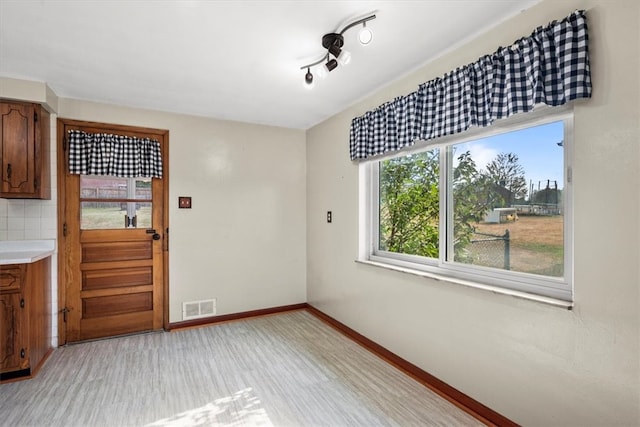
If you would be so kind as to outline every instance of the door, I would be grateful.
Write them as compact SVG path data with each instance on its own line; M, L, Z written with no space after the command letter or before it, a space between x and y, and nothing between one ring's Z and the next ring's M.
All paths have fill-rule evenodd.
M167 153L168 132L111 125L87 124L61 120L58 127L62 145L64 168L59 169L64 194L59 196L61 216L60 259L61 270L59 283L65 283L60 320L63 327L61 343L114 336L163 328L167 322L166 279L166 263L168 259L166 188ZM82 130L89 133L107 133L159 140L162 148L164 168L163 178L128 178L100 175L76 175L68 172L65 138L69 130Z

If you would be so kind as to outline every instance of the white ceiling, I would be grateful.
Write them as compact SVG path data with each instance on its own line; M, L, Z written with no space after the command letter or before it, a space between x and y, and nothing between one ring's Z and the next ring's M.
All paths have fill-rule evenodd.
M82 99L121 105L293 128L306 129L341 111L381 87L417 68L451 47L468 40L540 1L536 0L354 1L243 1L66 0L0 0L0 76L46 82L60 97ZM323 80L317 79L313 91L303 88L304 72L300 67L321 58L326 52L321 45L322 34L341 30L346 24L374 12L378 17L366 25L374 31L373 43L362 47L356 40L358 27L345 32L345 48L353 54L351 63L332 72ZM533 29L523 29L523 36Z

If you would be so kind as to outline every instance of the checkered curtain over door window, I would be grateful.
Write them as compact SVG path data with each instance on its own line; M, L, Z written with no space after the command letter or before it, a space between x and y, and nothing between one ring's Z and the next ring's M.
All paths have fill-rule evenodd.
M585 11L576 11L565 19L537 29L528 37L523 38L506 48L501 47L493 54L484 56L474 63L459 68L439 78L420 85L417 91L384 104L352 120L350 132L350 156L352 160L364 159L413 145L416 140L428 140L465 131L471 126L483 127L491 125L496 120L518 113L531 111L536 104L558 106L572 100L591 97L591 82L588 49L588 36Z
M160 144L157 140L102 133L93 134L77 130L71 130L68 135L69 149L69 170L70 174L95 175L104 175L130 178L145 177L162 178L162 161Z

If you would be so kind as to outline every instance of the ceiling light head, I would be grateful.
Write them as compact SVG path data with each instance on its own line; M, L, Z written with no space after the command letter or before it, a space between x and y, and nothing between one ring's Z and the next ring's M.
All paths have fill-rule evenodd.
M337 59L331 59L324 65L323 69L324 68L329 72L330 72L335 69L338 65L338 62L335 60Z
M320 78L321 79L325 79L328 74L329 71L324 64L316 69L316 74L315 76Z
M333 33L323 35L322 42L323 47L327 49L330 54L337 58L342 52L341 48L343 47L344 43L344 39L341 34Z
M351 58L351 54L349 51L342 49L341 52L337 58L337 61L341 64L339 65L345 66L350 63Z
M323 47L327 48L330 55L334 56L341 65L346 65L350 62L351 54L347 51L341 48L344 46L344 37L340 34L334 33L331 33L324 35L322 41Z
M371 30L370 29L366 27L366 22L363 22L363 26L359 32L358 34L358 38L359 42L363 45L368 45L372 40L373 35Z
M310 71L310 68L307 68L307 72L305 75L305 80L304 87L308 89L312 89L314 85L313 79L313 75Z

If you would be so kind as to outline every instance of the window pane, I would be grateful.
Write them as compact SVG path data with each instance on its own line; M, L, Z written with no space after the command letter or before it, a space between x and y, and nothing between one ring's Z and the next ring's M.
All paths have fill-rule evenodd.
M149 202L136 203L130 202L86 202L81 202L81 229L109 229L140 228L151 228L151 208L152 204ZM127 217L131 218L135 217L135 221L127 221Z
M563 122L561 121L476 140L453 146L453 257L448 253L449 260L464 263L548 276L559 277L564 276L564 220L563 193L564 177Z
M81 198L85 199L89 198L94 199L128 199L151 200L151 178L125 178L106 176L89 176L81 175L80 180Z
M379 250L435 258L439 257L439 149L428 151L383 161L379 163L379 237L378 246Z

